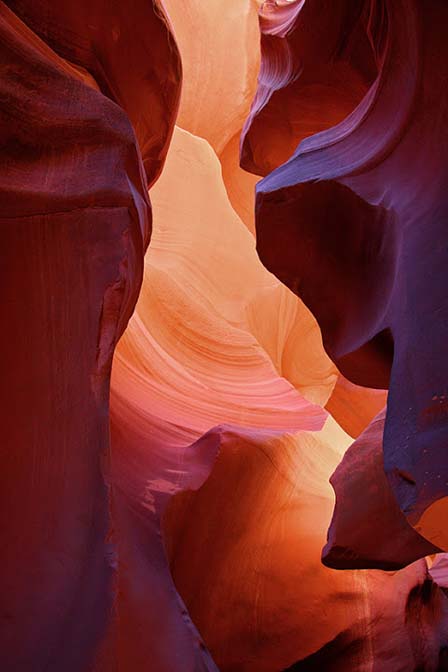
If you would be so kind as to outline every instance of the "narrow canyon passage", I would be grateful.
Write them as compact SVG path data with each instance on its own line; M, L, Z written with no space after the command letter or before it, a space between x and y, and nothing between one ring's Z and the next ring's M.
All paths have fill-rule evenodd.
M0 0L1 260L3 310L1 395L4 433L0 477L0 670L7 672L442 672L448 670L447 469L445 450L447 376L444 344L448 322L445 197L448 62L445 57L448 8L442 0L281 0L137 0L126 5L115 0Z

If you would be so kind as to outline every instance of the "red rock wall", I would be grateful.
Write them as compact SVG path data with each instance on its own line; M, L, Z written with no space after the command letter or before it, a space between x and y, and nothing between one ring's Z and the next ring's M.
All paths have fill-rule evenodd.
M3 436L0 479L0 671L11 672L272 672L302 670L349 672L440 672L447 667L447 613L444 429L445 380L444 261L445 90L444 29L448 15L443 2L407 0L277 0L151 2L11 0L0 5L1 263L3 307L1 401Z

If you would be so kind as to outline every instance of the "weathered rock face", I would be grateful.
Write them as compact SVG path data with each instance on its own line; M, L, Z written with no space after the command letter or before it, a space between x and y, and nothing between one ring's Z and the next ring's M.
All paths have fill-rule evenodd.
M179 54L167 20L163 12L163 2L134 1L131 9L117 0L64 0L56 4L49 0L7 0L6 5L39 37L58 55L69 62L76 69L80 67L95 80L97 87L108 98L123 108L134 130L146 172L148 185L153 183L162 168L178 109L180 90L181 64Z
M427 607L419 588L429 579L424 559L399 573L336 571L323 566L320 559L334 499L328 480L351 440L330 418L322 431L325 411L306 402L302 394L320 405L327 402L335 381L335 370L329 367L310 316L302 311L297 316L286 296L280 304L276 293L284 289L263 269L255 254L253 239L229 205L215 153L205 141L176 128L164 172L151 192L154 215L153 238L145 259L145 278L136 310L115 354L112 387L112 437L114 446L112 476L118 507L124 512L118 536L126 572L120 572L125 592L139 601L141 619L156 636L136 643L131 652L142 660L151 652L159 670L214 669L187 614L186 609L220 670L278 670L294 664L332 664L336 670L382 671L413 670L429 658L437 660L445 644L446 598L436 586ZM279 366L294 356L300 364L295 370L299 383L292 385L292 374L279 376ZM121 620L138 633L126 611ZM287 338L277 330L288 323ZM409 594L415 609L407 615ZM129 529L135 533L130 545Z
M219 155L235 134L239 134L249 110L255 92L260 56L258 44L259 33L257 15L260 0L233 0L231 6L224 6L222 0L209 0L206 4L200 0L189 0L185 4L174 0L164 0L180 48L185 76L177 124L194 134L207 140Z
M331 127L344 119L357 106L375 77L377 68L371 33L375 28L369 0L336 0L330 3L326 0L265 0L260 12L261 46L261 65L257 92L242 135L242 167L259 175L265 175L289 158L303 138Z
M329 529L328 542L323 552L323 561L327 566L337 568L376 568L393 570L402 568L420 558L440 552L440 550L422 537L410 526L397 504L384 472L382 447L385 413L385 408L346 452L341 463L330 479L336 494L336 504L332 522Z
M1 291L3 311L1 396L2 426L0 527L1 531L1 587L0 668L6 672L79 671L91 670L111 622L115 595L114 551L108 540L111 524L108 489L102 471L109 458L109 377L114 347L132 312L141 283L143 254L150 232L150 214L144 165L152 182L161 168L178 102L180 81L179 57L165 21L151 2L120 10L119 3L75 2L33 2L0 3L0 124L2 159L0 168L1 216ZM135 31L146 25L145 41L135 40ZM118 26L116 34L105 26L108 18Z
M448 468L443 449L446 432L446 358L444 354L448 326L445 284L446 250L440 243L446 235L446 157L448 141L446 130L446 85L448 70L443 55L446 45L442 27L448 19L448 8L441 2L418 3L404 0L400 2L371 2L371 16L375 17L373 43L380 72L359 106L341 124L303 141L293 156L257 185L257 248L265 265L302 298L318 319L327 351L346 377L358 384L385 388L390 381L384 440L384 460L391 487L409 522L432 543L446 549L446 503L448 499Z
M355 438L359 436L368 426L373 419L385 406L387 399L387 391L373 388L368 388L353 384L343 376L339 374L331 395L325 407L332 416L349 435Z
M414 517L439 498L433 446L443 437L444 389L437 315L443 316L443 290L437 286L426 306L432 272L443 274L444 249L433 245L443 230L444 73L442 28L447 12L443 4L428 0L426 13L415 0L266 1L260 9L262 54L258 92L258 0L237 0L233 3L166 0L167 20L162 6L147 1L63 0L54 7L48 0L0 2L0 100L2 228L1 271L6 320L1 339L6 371L1 380L4 441L1 468L0 667L3 672L222 672L271 672L315 669L342 672L441 672L447 666L447 567L431 505L425 509L419 536ZM415 510L398 503L383 468L383 451L389 471L404 489L420 493ZM432 170L429 178L412 159L418 145ZM259 184L255 243L254 187L258 176L277 169ZM239 137L247 114L242 143L243 163L255 176L238 167ZM181 64L170 21L182 52L185 83L180 101ZM419 408L428 386L435 384L430 407ZM151 187L154 227L150 248L151 216L147 187ZM287 163L298 142L315 131ZM387 399L386 443L383 450L384 411ZM406 444L413 464L402 463ZM421 325L426 318L433 329L424 335ZM438 84L438 97L425 81Z
M448 603L443 592L430 578L425 560L421 560L398 572L366 571L335 571L321 565L319 558L333 501L328 482L329 474L347 443L337 427L329 423L322 432L268 438L262 434L225 432L222 437L220 453L211 476L197 493L186 493L173 500L165 519L167 546L174 578L192 617L200 629L220 669L265 672L284 669L319 670L392 672L418 669L439 670L438 660L447 644Z
M229 432L266 439L302 429L320 430L328 414L319 406L306 400L291 383L280 376L266 350L278 348L278 361L294 337L296 355L308 354L307 367L301 366L302 377L296 383L312 400L325 403L335 382L334 369L323 351L319 331L305 309L297 316L295 298L291 296L293 306L278 302L277 293L285 290L261 265L255 253L255 241L231 207L223 183L219 162L208 142L176 128L164 172L151 192L154 214L154 229L151 245L146 256L144 282L134 316L118 346L114 361L111 405L112 425L114 505L119 512L117 531L123 591L130 596L124 608L138 600L140 630L124 610L121 617L135 643L129 657L138 665L150 655L161 671L213 669L175 589L161 539L160 520L169 499L178 491L200 487L210 472ZM153 636L138 640L141 627L149 628ZM209 637L193 612L194 619L209 646ZM280 311L285 332L279 333L276 318ZM215 637L222 638L225 633L219 628ZM203 525L199 514L198 529Z

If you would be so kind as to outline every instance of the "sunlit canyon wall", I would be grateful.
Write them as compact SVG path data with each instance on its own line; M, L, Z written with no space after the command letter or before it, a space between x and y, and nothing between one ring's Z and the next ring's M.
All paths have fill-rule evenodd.
M448 669L447 461L445 454L447 379L445 348L447 324L445 182L448 62L445 37L448 9L442 0L246 0L82 1L12 0L0 4L2 259L3 352L1 505L0 670L7 672L307 672L436 672Z

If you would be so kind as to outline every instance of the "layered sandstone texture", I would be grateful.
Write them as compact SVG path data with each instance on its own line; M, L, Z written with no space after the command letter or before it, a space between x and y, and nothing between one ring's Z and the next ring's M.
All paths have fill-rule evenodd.
M409 524L433 545L447 550L448 463L444 451L447 427L447 373L446 342L448 333L446 281L446 215L447 95L448 65L443 56L446 45L444 27L448 19L448 8L437 0L423 4L409 0L370 0L359 4L359 16L351 12L353 23L340 30L328 67L343 54L354 73L359 70L359 51L349 47L369 41L371 53L360 60L365 66L373 60L375 76L360 103L341 122L302 140L292 155L280 164L267 143L257 160L257 129L260 125L268 135L271 114L275 114L277 96L291 97L306 74L306 57L316 45L296 47L294 35L299 37L307 6L314 7L320 3L287 3L288 32L285 38L293 55L305 48L305 57L298 55L303 66L292 84L278 83L275 77L268 78L269 99L260 114L255 101L245 132L242 163L262 175L264 153L278 166L257 185L256 226L258 251L264 264L307 304L320 325L326 351L352 384L389 389L383 441L384 465L390 487ZM267 1L264 10L277 30L283 23L281 7ZM266 66L261 70L276 71L279 48L265 55ZM351 3L334 3L335 20L330 24L331 34L339 28L337 7ZM290 105L276 113L287 124ZM261 80L258 97L268 86ZM270 35L272 27L263 28Z
M114 670L106 661L106 640L112 642L117 598L116 552L110 538L113 517L105 472L110 456L109 423L109 380L114 348L134 308L142 278L144 250L150 238L151 214L147 189L161 171L179 102L181 67L178 51L160 7L138 0L129 9L119 2L95 0L53 3L42 0L0 2L0 124L2 160L0 165L1 221L2 372L0 377L2 428L0 508L1 551L0 590L0 668L6 672L77 672L94 668Z
M0 97L2 228L3 359L0 530L0 669L9 672L442 672L448 668L447 462L443 446L446 426L446 251L444 247L447 65L445 31L448 9L435 0L241 0L137 0L127 4L112 0L10 0L0 4Z

